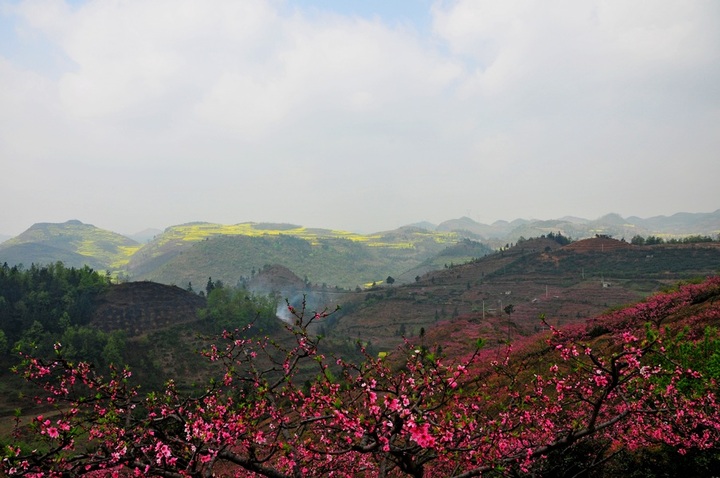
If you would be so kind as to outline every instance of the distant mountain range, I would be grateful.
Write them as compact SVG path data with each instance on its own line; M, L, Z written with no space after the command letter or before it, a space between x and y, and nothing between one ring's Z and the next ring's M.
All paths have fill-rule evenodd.
M710 213L678 213L671 216L657 216L645 219L633 216L626 218L614 213L608 214L594 220L572 217L548 220L535 220L517 219L511 222L497 221L490 225L479 223L467 217L445 221L436 226L426 223L422 223L427 230L464 232L479 240L507 242L516 242L520 237L529 238L559 232L564 236L579 239L592 237L596 234L602 234L629 240L636 235L646 236L651 235L667 238L694 235L706 235L716 238L720 231L720 209Z
M384 281L389 275L401 282L411 282L419 275L452 264L463 263L522 240L557 233L575 239L593 237L598 234L628 240L637 235L667 238L694 235L717 237L720 232L720 209L712 213L681 213L644 219L635 217L624 218L617 214L609 214L595 220L567 217L551 220L531 220L497 221L490 225L480 223L466 217L445 221L437 225L425 222L367 235L329 229L309 228L293 224L249 223L226 225L198 222L169 227L163 231L150 229L129 237L74 220L63 223L37 223L21 234L0 243L0 264L18 265L45 264L60 261L69 266L87 266L133 280L149 280L186 287L190 283L201 289L209 277L233 285L248 281L261 269L270 265L282 264L310 284L354 288Z

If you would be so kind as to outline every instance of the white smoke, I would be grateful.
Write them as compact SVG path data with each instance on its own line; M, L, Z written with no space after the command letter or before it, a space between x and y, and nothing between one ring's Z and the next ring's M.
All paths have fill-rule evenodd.
M295 318L292 313L288 309L287 304L283 301L277 306L276 315L278 318L289 325L293 325L295 322Z
M288 303L293 307L297 314L304 314L306 319L311 316L307 314L314 314L314 311L324 307L322 295L302 293L295 291L290 292L286 290L287 294L282 297L291 297L286 303L286 299L281 300L276 309L276 316L284 322L290 325L295 325L299 318L293 314L288 308ZM303 300L305 303L305 309L303 312Z

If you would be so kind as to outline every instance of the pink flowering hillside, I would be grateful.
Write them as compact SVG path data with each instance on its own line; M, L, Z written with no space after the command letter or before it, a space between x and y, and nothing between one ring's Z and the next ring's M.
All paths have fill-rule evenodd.
M291 340L280 342L264 338L252 338L251 329L225 333L203 354L224 369L223 375L193 395L183 394L170 381L162 392L147 394L129 385L129 370L98 371L84 363L67 360L59 343L53 361L27 356L19 373L40 387L39 399L54 409L19 426L5 448L2 468L7 476L124 476L199 477L219 476L293 478L311 477L636 476L713 476L719 464L720 422L717 380L720 376L720 278L710 278L702 282L682 285L639 303L567 329L552 327L547 319L539 335L488 349L481 339L467 332L463 352L449 356L419 339L388 354L368 355L360 363L322 354L320 338L308 332L332 314L289 308L295 319L285 330Z

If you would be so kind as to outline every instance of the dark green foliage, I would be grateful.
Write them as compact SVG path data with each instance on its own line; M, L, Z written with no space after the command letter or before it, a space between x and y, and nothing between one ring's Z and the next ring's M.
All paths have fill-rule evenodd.
M0 355L4 354L8 351L9 343L9 342L6 335L4 331L0 329Z
M663 244L664 240L660 237L652 236L652 235L647 237L645 241L645 245L652 245Z
M213 282L211 277L209 277L206 286L206 293L208 297L209 297L211 293L215 288L216 287L214 282Z
M113 364L117 366L125 365L124 353L126 346L126 336L124 332L118 331L107 333L93 327L77 326L70 326L62 335L60 342L63 346L65 358L80 361L87 361L101 367Z
M717 328L709 326L704 329L702 337L694 337L692 331L687 327L674 335L665 336L664 342L667 352L668 359L678 366L684 369L692 369L700 372L704 376L714 380L720 379L720 334ZM677 387L686 392L691 392L699 385L697 380L687 377L678 381Z
M283 324L276 316L277 300L271 297L261 297L253 295L245 289L233 289L224 287L220 288L216 286L208 295L207 308L201 311L201 316L212 329L213 334L225 330L231 331L242 328L250 323L254 323L256 333L264 333L279 329Z
M720 476L720 455L717 451L690 449L683 454L679 453L676 448L665 445L659 445L655 448L641 449L633 452L622 450L612 461L597 468L584 476L595 478L608 478L621 476L628 478L668 478L681 477L708 478Z
M34 343L39 344L52 337L58 338L69 326L83 326L88 324L92 316L95 297L109 285L107 277L96 272L87 266L79 269L66 267L60 262L41 267L34 265L26 270L19 266L8 267L7 263L0 267L0 326L10 346Z
M654 236L652 235L645 238L639 235L635 235L631 240L631 244L640 246L645 245L674 244L686 244L707 243L714 242L712 237L705 235L692 235L681 238L671 238L666 241L661 237Z
M607 333L611 330L604 326L600 325L595 325L589 329L587 333L588 337L593 338L598 337Z
M668 244L681 244L679 243L685 244L706 243L713 242L713 238L709 236L697 235L692 235L682 238L683 239L672 238L667 241Z
M572 239L565 236L564 236L559 232L555 234L551 232L544 236L540 236L542 237L546 237L549 239L553 240L559 244L564 246L572 242Z
M578 446L550 453L533 475L520 475L524 476L542 476L546 478L613 478L617 477L634 478L680 477L707 478L720 476L720 454L711 450L707 451L691 449L680 455L676 448L665 445L658 445L652 448L643 448L635 451L619 450L614 453L608 453L609 443L599 439L594 439Z
M32 352L35 356L54 357L53 344L59 342L67 345L67 359L91 361L96 367L105 367L112 363L122 366L127 358L124 334L120 332L108 333L88 325L93 317L97 297L109 287L108 277L86 266L81 268L66 267L60 261L43 267L32 265L28 270L19 265L11 267L6 264L0 265L0 415L5 416L14 410L27 405L27 385L9 371L18 361L17 351Z

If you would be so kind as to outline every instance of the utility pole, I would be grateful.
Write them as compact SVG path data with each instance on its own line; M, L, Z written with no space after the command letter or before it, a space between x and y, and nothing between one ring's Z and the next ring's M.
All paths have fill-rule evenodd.
M508 315L507 332L507 336L508 344L510 341L510 336L511 320L511 316L514 311L514 305L510 304L503 309L502 310ZM501 307L502 308L502 304Z

